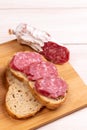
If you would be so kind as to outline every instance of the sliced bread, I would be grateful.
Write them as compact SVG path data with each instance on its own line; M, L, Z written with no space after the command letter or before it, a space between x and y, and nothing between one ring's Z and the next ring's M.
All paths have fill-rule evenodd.
M66 99L67 91L64 96L59 96L59 97L55 99L48 97L47 97L43 95L36 91L38 90L35 89L34 85L35 87L34 83L35 85L35 82L29 81L29 85L31 90L33 94L34 96L35 94L36 99L49 109L55 109L59 107L65 100Z
M10 63L9 64L9 68L11 72L14 76L21 81L29 83L28 84L28 86L30 90L33 95L41 104L46 106L46 107L50 109L54 109L58 107L61 103L65 101L67 94L67 90L68 90L66 82L63 80L64 81L60 81L63 82L63 85L61 84L59 80L56 80L57 82L56 86L54 80L60 78L59 77L59 75L57 76L58 75L53 75L54 73L54 71L51 73L50 74L51 68L49 69L48 74L49 74L47 78L46 76L43 76L38 79L37 78L32 81L33 80L29 80L29 73L28 75L25 70L29 69L30 65L32 66L34 64L35 66L34 62L38 63L38 62L40 63L38 68L37 70L33 72L33 73L34 74L30 73L31 76L37 73L35 72L38 71L37 72L43 68L46 70L43 71L42 69L42 73L46 73L47 69L47 68L46 66L41 68L40 67L39 69L40 65L45 65L47 64L41 64L41 62L43 63L43 61L47 62L49 61L46 61L39 53L39 55L37 58L35 55L37 55L35 52L35 54L34 57L30 56L26 58L23 56L18 54L20 53L18 53L17 53L14 59L14 55ZM37 80L42 79L40 78L44 79L45 78L44 84L45 84L45 87L43 87L43 84L42 86L38 85L37 89L39 87L45 92L50 94L48 95L44 95L43 93L39 93L42 91L37 91L35 84ZM52 77L51 76L51 75L55 77L55 79L51 79L47 80L48 77ZM61 90L65 93L61 94L58 94L59 90L60 92ZM51 94L56 95L58 96L51 98L53 97L49 95ZM50 89L52 93L48 92L47 88L48 89ZM45 82L48 81L48 82L46 85ZM36 69L34 68L34 66L32 70ZM46 88L45 90L47 91L44 91L44 88L45 88ZM65 87L65 90L62 89ZM24 53L25 53L27 52L24 52L23 53L24 56ZM55 69L57 73L57 69ZM30 55L31 54L27 53L28 54ZM21 53L20 54L22 54L22 51ZM55 64L54 66L56 67ZM27 74L28 76L26 76ZM21 68L23 69L20 69ZM40 76L40 73L39 74ZM49 84L50 83L52 84Z
M59 96L58 98L54 99L44 96L36 91L35 86L34 88L34 83L36 82L28 80L26 75L25 75L19 71L13 70L11 67L10 70L12 73L12 74L16 76L19 80L28 81L29 87L29 88L31 91L33 95L38 101L49 109L54 109L58 108L59 105L65 101L67 94L67 90L64 96Z
M40 104L38 100L36 100L36 99L32 94L29 88L29 87L28 83L24 80L23 81L19 80L14 76L10 70L7 70L6 77L7 77L8 87L9 85L8 90L6 95L5 102L6 108L9 114L14 117L20 119L25 118L29 118L27 117L33 116L43 107L41 103Z

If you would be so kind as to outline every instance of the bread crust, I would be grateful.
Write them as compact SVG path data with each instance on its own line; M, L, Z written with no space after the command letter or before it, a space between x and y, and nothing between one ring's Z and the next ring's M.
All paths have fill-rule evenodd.
M11 117L18 119L25 119L35 115L38 111L40 111L43 106L39 101L37 101L35 97L34 97L29 89L28 83L24 80L22 81L17 78L13 75L9 69L8 68L6 74L6 78L9 88L8 86L8 90L6 94L5 101L5 106L8 113ZM15 103L18 109L19 107L20 111L18 111L15 107L15 111L14 109ZM22 98L21 100L23 101L21 105L20 99L19 97L21 96L22 94ZM21 92L22 93L18 93L18 91L16 90L20 90ZM25 108L26 106L28 111L25 111ZM31 106L32 111L29 111L30 109ZM19 99L18 100L16 96L18 96ZM29 100L29 98L32 98L32 100ZM25 101L28 100L28 102L26 103ZM12 96L15 95L15 97ZM22 107L23 109L20 108ZM24 93L23 91L24 89ZM26 95L27 93L27 97ZM29 106L28 104L29 102ZM25 105L27 104L27 106ZM17 106L18 105L20 106ZM16 112L17 111L19 112Z
M44 96L37 92L35 88L34 87L34 82L30 81L29 80L29 85L31 90L33 94L34 96L35 94L35 96L39 102L40 102L49 109L56 109L57 108L65 101L67 93L63 96L61 96L56 99L54 99Z
M40 94L41 93L38 93L34 87L34 81L29 81L26 76L22 73L18 71L16 71L10 68L10 70L13 74L14 75L20 80L25 81L27 81L29 85L28 85L33 95L34 97L35 95L35 97L38 101L49 109L55 109L59 107L65 100L67 96L68 91L66 92L64 96L61 96L56 99L49 98Z

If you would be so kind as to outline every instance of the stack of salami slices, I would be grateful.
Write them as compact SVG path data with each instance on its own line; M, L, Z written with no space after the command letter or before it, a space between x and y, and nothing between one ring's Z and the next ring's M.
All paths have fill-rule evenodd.
M49 109L56 109L63 101L64 103L67 93L68 89L68 85L67 84L64 80L64 79L59 76L58 71L56 67L53 63L49 62L43 58L43 56L38 53L34 52L30 52L27 51L23 52L19 52L14 55L11 60L9 64L9 69L10 73L16 77L17 79L18 80L22 82L22 81L27 83L29 88L29 90L34 97L40 104L40 108L42 108L41 106L44 106L48 108ZM23 87L22 85L21 87Z

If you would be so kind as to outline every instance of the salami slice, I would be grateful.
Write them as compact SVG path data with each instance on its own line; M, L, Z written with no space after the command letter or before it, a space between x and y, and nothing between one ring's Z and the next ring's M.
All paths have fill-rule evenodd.
M57 44L53 42L49 41L50 42L45 42L44 46L41 48L44 50L40 53L43 54L45 58L52 62L56 64L62 64L68 61L69 59L69 50L65 47Z
M24 68L28 66L32 63L37 62L41 62L42 60L42 56L39 54L35 52L18 52L13 58L10 63L10 67L16 70L18 70L22 72L24 71Z
M67 91L67 86L66 82L62 79L58 77L49 77L51 78L47 77L49 78L45 77L41 79L40 79L35 82L35 88L37 91L38 92L43 95L50 98L56 99L60 96L65 96L65 94Z
M57 77L58 75L57 69L53 63L42 61L44 62L37 62L39 63L35 62L31 64L29 65L31 66L26 67L24 72L28 77L29 80L35 80L45 77Z

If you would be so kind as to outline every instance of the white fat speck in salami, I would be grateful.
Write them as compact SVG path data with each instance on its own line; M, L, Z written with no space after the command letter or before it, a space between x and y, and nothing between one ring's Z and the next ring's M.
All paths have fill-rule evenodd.
M45 77L57 77L58 75L57 69L53 63L42 61L44 62L37 62L39 63L35 62L29 65L31 66L27 67L26 67L24 72L28 77L29 80L35 80Z
M16 70L18 70L22 72L24 71L24 68L28 66L32 63L37 62L41 62L42 60L42 56L39 54L35 52L20 52L16 53L16 54L13 58L10 63L10 67Z
M47 77L49 78L45 77L41 79L40 79L35 82L35 88L37 91L38 92L43 95L47 97L56 99L57 98L60 96L65 96L65 94L67 91L67 84L62 78L56 77L49 77L51 78Z

